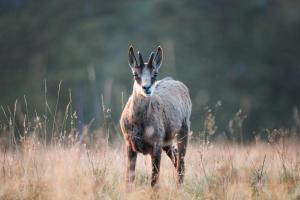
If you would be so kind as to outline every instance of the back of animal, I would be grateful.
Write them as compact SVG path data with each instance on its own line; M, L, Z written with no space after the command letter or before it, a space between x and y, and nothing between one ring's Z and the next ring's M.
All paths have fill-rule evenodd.
M189 119L191 114L192 104L190 98L188 89L182 82L174 80L168 77L158 81L155 85L155 87L151 101L157 101L161 104L164 109L165 115L164 115L167 119L171 126L177 129L181 128L183 121L186 121L189 128Z

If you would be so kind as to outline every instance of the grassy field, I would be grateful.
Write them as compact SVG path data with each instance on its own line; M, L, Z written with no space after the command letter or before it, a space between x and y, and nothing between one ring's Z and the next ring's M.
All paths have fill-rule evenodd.
M139 155L136 170L137 175L134 185L129 192L125 190L124 179L125 162L124 158L123 145L109 145L104 141L99 140L90 150L83 144L71 143L67 144L55 143L46 146L33 137L29 137L22 141L17 150L6 150L2 148L0 155L0 199L63 199L174 199L300 199L300 188L299 179L300 173L299 144L282 140L272 145L260 143L246 146L239 146L231 144L217 144L206 147L199 142L191 142L186 156L186 177L182 189L175 188L176 173L170 161L165 154L163 154L159 186L158 190L152 190L150 186L151 168L151 162L148 156Z
M125 162L124 143L121 137L110 137L114 134L119 136L116 124L112 124L110 110L103 105L104 122L102 127L94 131L90 129L91 122L83 127L81 137L76 127L77 115L72 109L70 93L70 101L65 110L64 115L59 115L57 109L58 100L52 111L46 100L45 114L29 115L26 98L24 96L25 114L18 112L17 100L14 109L1 107L5 120L0 122L0 200L23 200L40 199L44 200L119 199L239 199L300 199L300 147L296 132L288 129L283 129L268 131L269 137L267 142L262 142L257 138L252 144L242 145L226 142L205 144L196 136L190 140L186 157L186 174L184 184L180 189L176 185L176 172L169 158L163 152L159 183L159 187L154 189L150 188L151 170L151 162L149 156L138 155L135 182L129 191L125 186ZM205 121L205 129L210 133L214 133L216 129L214 116L209 111ZM21 126L16 124L17 118L22 119Z

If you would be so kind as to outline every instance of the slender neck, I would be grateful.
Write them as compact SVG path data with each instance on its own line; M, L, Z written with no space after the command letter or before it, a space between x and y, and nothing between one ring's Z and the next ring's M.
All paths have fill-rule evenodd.
M133 102L140 104L149 104L150 102L151 97L145 97L145 96L141 94L140 88L139 88L136 86L134 86L133 89L132 98L133 96Z
M146 97L143 95L141 93L138 86L137 87L136 82L133 87L132 100L131 104L132 108L137 118L138 117L143 117L139 115L142 115L144 116L148 114L147 113L150 107L149 106L151 101L151 97Z

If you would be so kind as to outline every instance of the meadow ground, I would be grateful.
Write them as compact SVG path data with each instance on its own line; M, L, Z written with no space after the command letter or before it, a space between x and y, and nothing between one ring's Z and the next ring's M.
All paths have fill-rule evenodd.
M300 146L295 142L289 142L282 140L275 144L262 143L245 146L239 146L231 144L216 144L208 147L198 142L190 142L186 158L186 176L182 188L178 189L176 185L176 172L167 156L163 153L159 187L156 191L150 188L151 164L149 156L138 155L136 179L131 190L126 192L124 182L125 160L122 143L118 145L109 145L105 142L99 142L93 148L89 149L83 144L73 144L63 145L59 143L46 146L42 145L37 139L31 137L24 140L19 146L18 150L9 151L2 148L0 155L0 199L53 199L57 200L78 199L300 199L300 160L299 156Z

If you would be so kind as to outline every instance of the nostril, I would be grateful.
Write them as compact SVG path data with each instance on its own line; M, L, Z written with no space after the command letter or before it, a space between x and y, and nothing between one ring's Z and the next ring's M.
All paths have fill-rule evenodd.
M151 88L148 86L143 86L142 88L147 91L148 90Z

